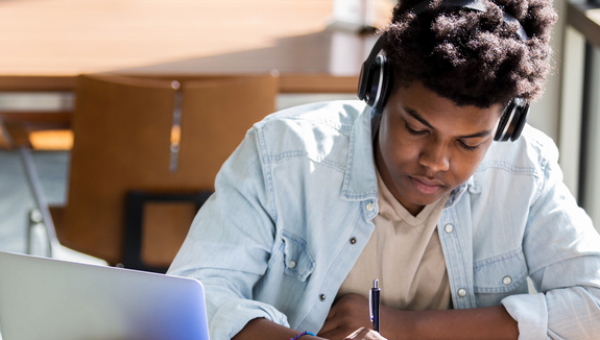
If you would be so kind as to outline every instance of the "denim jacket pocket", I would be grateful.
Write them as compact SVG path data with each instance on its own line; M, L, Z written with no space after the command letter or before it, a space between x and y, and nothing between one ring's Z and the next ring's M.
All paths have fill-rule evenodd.
M282 237L282 245L284 257L284 272L285 274L297 277L300 281L304 282L313 271L315 266L315 262L312 256L306 246L306 241L299 237L284 230Z
M480 261L474 263L474 293L520 293L525 288L525 294L527 291L526 279L528 275L528 271L524 255L522 248Z

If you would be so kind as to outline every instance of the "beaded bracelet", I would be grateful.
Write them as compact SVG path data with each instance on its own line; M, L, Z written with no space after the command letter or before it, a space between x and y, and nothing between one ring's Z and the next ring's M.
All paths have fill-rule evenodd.
M289 339L290 340L296 340L305 335L317 336L314 333L306 331L303 332L294 337Z

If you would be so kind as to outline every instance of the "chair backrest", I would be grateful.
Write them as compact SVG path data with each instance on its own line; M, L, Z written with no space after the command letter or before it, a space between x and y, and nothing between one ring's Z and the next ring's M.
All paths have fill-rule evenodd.
M72 124L74 139L71 159L68 201L61 225L56 225L59 241L69 247L101 258L112 264L121 263L123 254L126 196L130 191L143 191L151 193L183 193L214 189L214 179L221 166L242 140L250 126L275 110L275 99L278 87L277 78L270 76L229 77L220 79L174 81L101 75L79 77L76 92L76 104ZM168 265L181 245L196 211L193 204L153 203L145 207L142 258L151 265Z

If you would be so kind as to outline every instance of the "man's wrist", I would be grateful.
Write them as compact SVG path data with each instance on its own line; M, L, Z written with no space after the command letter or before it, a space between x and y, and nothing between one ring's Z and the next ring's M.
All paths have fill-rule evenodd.
M419 318L417 316L417 312L397 310L392 308L382 306L382 316L383 316L380 327L382 336L389 340L417 339Z
M313 337L317 337L316 336L314 333L307 331L305 331L300 333L294 337L293 337L288 340L297 340L304 336L308 335Z

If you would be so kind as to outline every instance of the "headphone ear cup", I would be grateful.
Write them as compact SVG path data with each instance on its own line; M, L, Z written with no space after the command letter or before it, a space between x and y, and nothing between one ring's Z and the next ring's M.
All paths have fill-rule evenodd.
M374 107L379 98L381 72L382 73L381 67L382 63L380 59L384 56L377 55L375 60L369 64L368 60L363 63L359 80L358 93L359 99L364 100L369 106Z
M357 93L359 100L365 100L370 106L376 100L377 88L373 94L373 86L378 87L379 80L378 79L379 68L377 65L377 60L382 49L382 47L385 41L384 34L377 41L366 60L362 64L358 87Z
M369 87L368 83L369 83L372 76L371 68L372 68L370 64L369 64L365 61L362 65L359 79L359 83L357 93L358 98L361 100L365 100L367 96L367 88Z
M385 57L381 57L381 61L382 75L383 79L382 79L380 92L379 96L379 100L375 103L374 107L376 111L380 111L384 108L391 93L393 86L394 81L392 68L387 61Z
M381 55L377 55L375 61L370 65L370 69L367 80L366 99L366 103L377 110L377 106L380 102L382 85L384 80L383 73L385 65L385 57Z
M499 122L496 133L494 137L494 141L507 141L509 140L514 141L518 139L526 123L529 110L529 103L523 99L515 98L507 105Z
M515 122L513 131L510 137L511 141L517 140L520 136L526 124L529 112L529 102L524 102L526 103L517 105L516 111L516 115L513 120Z
M506 127L508 123L509 118L511 114L514 109L514 102L511 100L504 110L497 127L495 136L494 137L494 141L506 141L505 135Z

